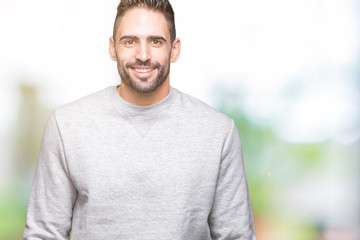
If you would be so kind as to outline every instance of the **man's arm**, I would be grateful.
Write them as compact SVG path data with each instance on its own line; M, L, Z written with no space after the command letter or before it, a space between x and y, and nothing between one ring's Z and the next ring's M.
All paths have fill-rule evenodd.
M208 218L211 236L213 240L256 240L255 230L251 203L244 169L240 138L236 126L232 120L232 126L223 147L221 164L218 179L215 197L211 213Z
M43 138L38 162L35 177L32 188L27 213L27 218L23 238L25 240L41 239L54 240L58 240L69 239L69 233L71 229L72 211L74 205L77 197L77 192L71 180L66 162L66 158L61 137L56 120L55 113L53 113L50 118L46 127Z

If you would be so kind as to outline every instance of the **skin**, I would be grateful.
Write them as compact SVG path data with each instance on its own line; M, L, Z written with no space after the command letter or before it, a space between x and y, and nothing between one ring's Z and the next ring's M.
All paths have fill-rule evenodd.
M125 100L130 103L143 106L155 104L168 96L170 89L170 78L169 74L170 68L170 63L176 62L179 57L181 48L181 44L178 38L171 43L170 36L170 32L165 17L161 12L137 7L128 10L121 19L115 34L115 39L111 37L109 43L109 55L112 60L117 61L117 66L121 79L121 84L117 89L120 96Z

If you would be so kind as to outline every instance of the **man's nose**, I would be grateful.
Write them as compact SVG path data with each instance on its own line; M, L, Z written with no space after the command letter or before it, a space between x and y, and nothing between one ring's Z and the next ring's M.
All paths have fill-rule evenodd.
M150 49L148 45L149 44L144 43L140 43L142 44L139 44L137 49L136 58L141 61L144 62L150 59L151 55L150 57Z

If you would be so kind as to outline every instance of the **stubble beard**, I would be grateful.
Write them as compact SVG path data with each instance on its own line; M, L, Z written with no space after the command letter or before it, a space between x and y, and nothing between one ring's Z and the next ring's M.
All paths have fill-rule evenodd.
M150 60L143 62L139 60L129 63L125 64L120 64L119 69L119 74L122 80L134 90L140 93L150 93L156 90L160 86L162 85L168 76L170 71L170 58L169 61L165 67L160 65L160 63L156 62L150 62ZM131 77L128 68L136 66L149 66L153 68L156 68L158 72L154 79L144 78L134 79Z

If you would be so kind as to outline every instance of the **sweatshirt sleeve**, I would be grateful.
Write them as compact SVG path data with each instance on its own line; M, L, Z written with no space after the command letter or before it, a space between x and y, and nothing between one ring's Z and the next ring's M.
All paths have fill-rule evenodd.
M23 236L23 240L33 240L37 239L58 240L69 239L69 234L71 230L72 212L77 196L77 192L71 180L68 169L62 141L54 112L51 116L46 126L42 141L37 167L28 205L26 224Z
M252 209L245 173L240 138L236 127L233 120L232 122L232 126L223 146L222 155L213 207L209 216L209 224L211 236L213 240L256 240L256 236Z

